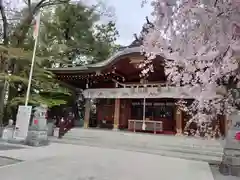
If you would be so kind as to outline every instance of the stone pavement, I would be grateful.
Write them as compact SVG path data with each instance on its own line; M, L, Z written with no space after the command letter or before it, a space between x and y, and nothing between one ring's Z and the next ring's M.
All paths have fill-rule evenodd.
M16 145L7 143L3 141L0 141L0 151L2 151L15 150L25 148L21 145ZM21 162L17 159L11 158L12 157L8 158L0 156L0 167L3 166L9 165L17 163Z
M143 153L120 150L76 145L51 143L49 146L43 147L31 148L27 148L16 150L0 151L0 156L5 156L20 159L26 161L4 167L0 167L0 178L6 180L41 180L45 179L54 180L148 180L146 179L157 180L161 179L166 180L214 180L209 165L206 163L167 157Z

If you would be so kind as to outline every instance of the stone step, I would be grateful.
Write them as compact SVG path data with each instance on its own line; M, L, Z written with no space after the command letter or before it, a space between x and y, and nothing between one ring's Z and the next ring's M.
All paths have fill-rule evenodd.
M116 141L118 142L110 141L109 140L109 139L102 140L104 139L87 139L76 137L75 138L71 137L64 137L64 139L73 140L79 141L79 143L94 144L101 144L107 146L110 144L113 146L118 147L123 147L128 146L134 148L144 148L158 150L165 150L169 151L187 153L196 154L200 154L216 156L220 157L223 155L223 151L222 148L210 148L212 147L204 148L200 148L192 146L182 145L176 145L170 144L164 143L166 144L158 143L159 144L146 143L138 142L140 143L132 142L122 142Z
M212 163L221 162L223 153L222 141L210 140L206 140L179 136L157 135L141 133L136 133L121 131L114 131L94 129L95 130L87 129L74 128L69 131L63 138L61 141L65 143L70 143L89 146L93 146L110 148L127 150L158 154L163 155L174 157L204 161Z
M209 147L214 148L221 148L222 146L223 141L221 140L218 141L214 140L207 140L192 138L179 136L161 135L146 134L140 133L136 133L120 131L114 131L94 130L89 130L77 128L74 128L69 131L64 137L75 138L79 137L82 138L91 139L89 138L98 139L104 139L115 140L117 139L127 141L125 140L131 141L129 140L135 141L137 140L158 143L167 142L167 144L178 144L190 146L193 146L201 148L201 147L205 148Z
M181 151L179 148L178 151L174 151L177 149L169 149L165 147L157 148L150 148L140 147L130 146L116 145L99 142L91 143L92 142L81 141L78 139L70 139L62 138L64 139L51 138L51 141L59 143L73 144L78 145L88 146L99 147L115 149L119 149L123 150L140 152L152 154L156 154L158 155L184 159L202 161L214 164L216 164L220 163L222 159L222 155L220 154L213 154L205 152L200 153L196 152L192 153L194 152Z
M188 148L195 149L193 148L204 151L207 150L217 152L222 152L222 146L218 145L219 146L210 146L202 144L190 143L184 143L175 141L171 142L167 141L168 140L160 141L162 140L156 141L149 141L146 139L131 139L127 137L126 137L123 139L122 137L116 140L116 138L102 137L94 137L78 136L73 134L69 134L63 137L66 139L77 139L83 141L94 142L98 141L116 144L123 144L140 145L149 147L154 146L159 146L176 147L180 147L186 149L190 149Z

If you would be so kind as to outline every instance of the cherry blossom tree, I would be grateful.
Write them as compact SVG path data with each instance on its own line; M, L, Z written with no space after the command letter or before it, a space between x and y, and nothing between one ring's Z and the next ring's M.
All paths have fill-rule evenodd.
M209 122L217 117L217 115L224 115L229 114L235 111L240 101L236 90L238 82L240 78L239 60L240 50L240 0L152 0L151 3L154 9L152 14L154 18L153 26L145 36L144 41L143 50L148 58L147 63L158 55L165 57L165 70L170 84L176 86L183 86L185 91L196 100L188 107L184 106L184 101L179 102L183 108L191 114L193 120L199 122ZM145 73L152 68L144 69Z

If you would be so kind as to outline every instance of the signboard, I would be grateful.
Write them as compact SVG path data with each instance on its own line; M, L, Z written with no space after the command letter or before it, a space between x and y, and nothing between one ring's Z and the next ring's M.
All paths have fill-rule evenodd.
M24 140L26 139L28 132L29 124L32 110L32 106L19 106L17 116L16 125L15 127L14 136L13 136L15 139Z
M132 99L137 98L135 99L144 98L187 98L185 99L194 98L186 94L186 90L182 87L149 87L145 88L112 88L92 89L87 89L83 91L83 94L85 98L121 98L128 99L128 98Z
M145 105L148 106L174 106L175 104L176 103L166 102L146 102ZM132 102L132 106L136 106L143 105L145 104L142 102Z

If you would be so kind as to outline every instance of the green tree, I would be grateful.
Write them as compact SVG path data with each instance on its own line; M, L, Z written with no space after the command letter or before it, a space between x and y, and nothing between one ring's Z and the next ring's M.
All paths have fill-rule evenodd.
M78 64L98 62L99 61L104 60L112 53L115 48L115 44L114 43L118 34L118 32L115 27L115 23L111 21L105 24L97 24L101 18L101 14L96 10L98 6L89 7L79 2L74 4L69 3L67 4L57 6L55 10L50 12L45 12L43 16L43 29L41 29L41 55L46 55L51 57L53 61L59 62L59 58L62 61L60 62L69 64L74 63Z
M3 43L0 47L0 79L4 87L1 95L2 103L6 92L8 95L8 101L7 105L8 109L16 110L18 104L23 104L25 97L32 55L32 51L34 42L32 35L32 25L34 20L34 16L42 9L42 18L39 39L39 43L33 77L31 90L31 94L29 103L33 105L46 104L50 107L57 105L66 103L69 95L71 91L58 83L54 75L47 68L52 66L52 64L66 64L75 62L80 63L90 63L103 60L112 53L115 48L114 42L117 34L113 21L103 25L95 25L101 17L102 13L98 11L98 5L89 7L79 2L72 3L68 0L39 0L36 2L27 1L27 5L20 9L8 4L4 4L2 0L0 0L0 10L2 18L2 39ZM4 85L8 84L7 89ZM80 61L85 58L83 62Z

